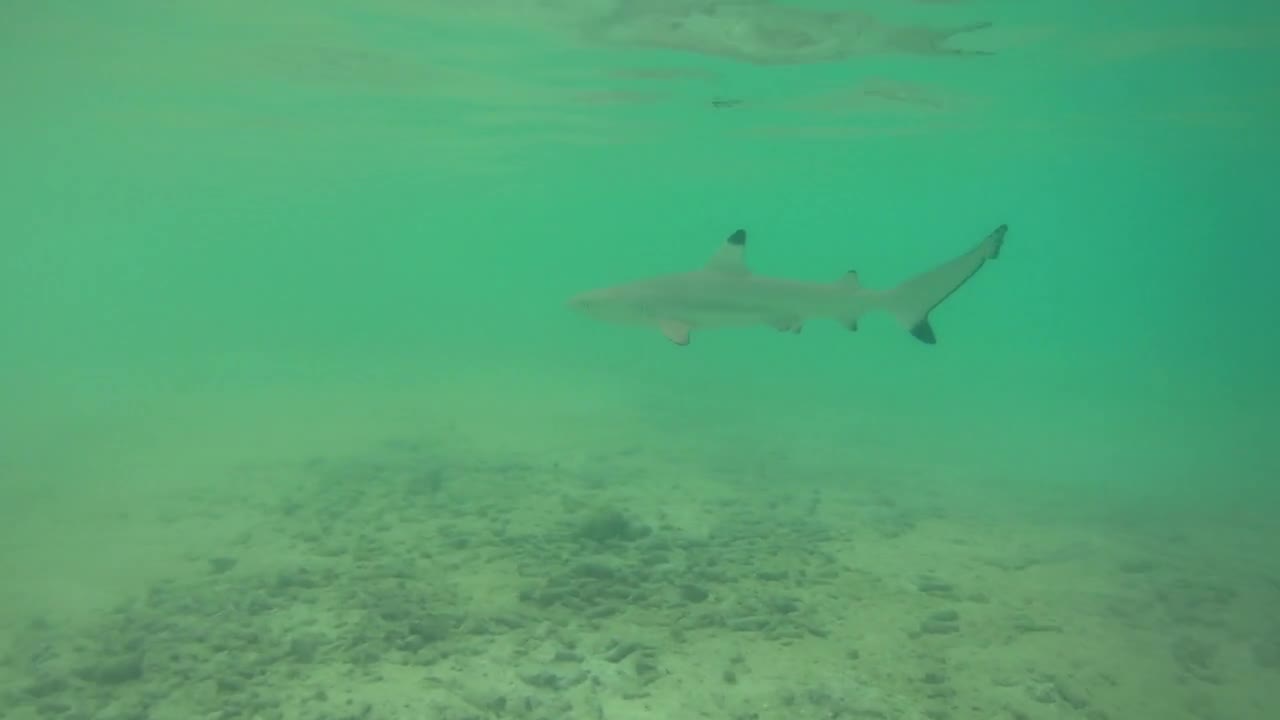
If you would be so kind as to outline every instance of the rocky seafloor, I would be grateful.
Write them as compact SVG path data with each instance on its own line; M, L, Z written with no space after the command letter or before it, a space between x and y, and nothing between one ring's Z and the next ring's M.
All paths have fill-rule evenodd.
M1265 610L1280 594L1273 578L1240 583L1174 555L1123 545L1087 542L1018 543L989 528L950 524L945 510L872 491L837 492L800 482L766 491L666 487L634 456L603 459L588 473L552 462L448 456L417 443L394 443L364 458L315 459L292 466L246 467L231 493L192 498L193 514L255 518L224 547L186 551L190 572L157 583L86 625L32 616L8 632L0 649L0 717L22 720L330 720L434 718L439 720L689 718L740 720L868 718L1133 720L1147 717L1234 720L1265 717L1267 682L1280 680L1280 619ZM175 547L182 542L182 518L170 518ZM1082 577L1096 587L1078 593Z

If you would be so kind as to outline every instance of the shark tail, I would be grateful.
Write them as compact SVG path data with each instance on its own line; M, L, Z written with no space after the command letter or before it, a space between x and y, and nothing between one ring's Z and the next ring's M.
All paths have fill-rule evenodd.
M986 261L998 258L1008 227L1002 224L968 252L945 263L907 280L896 287L879 293L879 307L889 312L916 338L925 344L935 344L937 340L929 318L930 312L948 298L966 282L977 273Z

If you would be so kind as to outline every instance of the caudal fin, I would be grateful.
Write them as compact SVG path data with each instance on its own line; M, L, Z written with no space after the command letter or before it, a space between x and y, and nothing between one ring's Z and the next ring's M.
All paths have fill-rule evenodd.
M967 253L910 279L896 287L881 294L881 307L891 313L917 339L927 344L936 344L936 337L929 318L929 313L949 297L976 273L986 261L996 259L999 255L1007 230L1007 225L1002 224L994 230L981 242Z

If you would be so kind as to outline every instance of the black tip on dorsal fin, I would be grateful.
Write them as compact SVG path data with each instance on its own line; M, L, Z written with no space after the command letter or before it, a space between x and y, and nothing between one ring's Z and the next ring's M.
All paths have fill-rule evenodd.
M746 242L746 232L742 229L738 229L728 237L726 242L731 245L738 246L745 246Z
M936 337L933 329L930 324L929 319L926 317L918 322L911 328L910 333L923 343L932 345L936 343Z

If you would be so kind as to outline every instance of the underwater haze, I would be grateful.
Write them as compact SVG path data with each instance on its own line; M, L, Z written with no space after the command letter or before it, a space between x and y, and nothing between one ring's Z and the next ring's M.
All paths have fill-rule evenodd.
M0 712L3 720L410 720L795 720L867 717L942 720L1265 720L1280 702L1280 558L1276 295L1280 10L1274 3L1102 2L1039 5L1001 0L363 0L212 2L17 0L0 9ZM928 314L937 344L922 342L888 312L868 312L853 332L838 318L776 318L745 327L695 327L681 346L679 317L631 327L582 312L568 301L584 291L717 266L734 231L746 230L745 276L837 284L850 269L869 290L883 291L966 253L1007 223L1000 253ZM730 302L719 283L700 300L722 311Z

